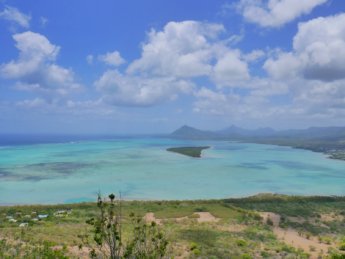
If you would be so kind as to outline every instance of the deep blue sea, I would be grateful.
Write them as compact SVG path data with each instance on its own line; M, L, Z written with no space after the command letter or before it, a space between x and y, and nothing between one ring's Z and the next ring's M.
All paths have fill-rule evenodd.
M205 199L248 196L259 193L274 193L308 195L345 195L345 161L328 159L324 154L294 148L269 145L238 143L229 141L187 141L156 137L96 136L46 136L2 135L0 139L0 204L66 203L96 200L98 191L104 194L121 192L123 199ZM203 158L193 158L166 151L168 147L208 145L212 148L203 151Z

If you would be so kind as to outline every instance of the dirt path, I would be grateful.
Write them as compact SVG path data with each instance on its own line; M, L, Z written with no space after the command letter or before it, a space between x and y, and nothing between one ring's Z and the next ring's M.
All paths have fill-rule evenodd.
M199 216L199 218L197 218L197 222L199 223L210 222L217 222L221 219L214 217L216 216L214 216L209 212L195 212L194 214L200 215Z
M311 255L311 258L318 258L318 255L326 253L331 246L330 245L319 243L313 236L309 239L303 237L299 235L297 231L291 228L284 229L279 227L280 219L280 215L274 213L268 212L263 212L259 214L263 217L263 220L266 224L269 218L273 223L273 231L277 238L283 241L287 244L292 246L296 248L300 248ZM311 251L311 247L313 247L315 251Z
M162 220L160 219L155 218L155 217L154 213L150 212L151 213L146 213L144 217L145 222L149 223L154 222L158 225L161 225L162 224Z
M81 249L77 246L67 246L67 249L69 256L73 256L73 258L84 259L90 258L90 254L91 248L83 246ZM57 245L51 248L54 250L62 250L63 248L63 246L59 245Z
M217 222L221 219L214 217L210 212L195 212L194 214L198 215L198 219L197 217L196 219L198 223L211 222ZM150 223L150 222L154 222L160 225L163 223L163 219L160 219L156 218L154 213L150 212L148 213L146 213L144 217L145 222ZM188 220L190 218L186 217L182 217L178 218L171 218L177 222L180 222L184 220Z
M236 233L244 231L247 227L246 225L238 224L232 224L228 226L217 226L217 230L218 229L222 231L225 231L232 232Z

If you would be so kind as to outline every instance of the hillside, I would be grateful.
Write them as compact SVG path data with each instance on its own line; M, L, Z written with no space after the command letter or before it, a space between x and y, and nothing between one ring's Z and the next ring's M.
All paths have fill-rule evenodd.
M202 139L217 138L218 134L215 132L209 131L205 131L201 130L185 125L171 133L170 136L174 138L189 139Z
M243 142L267 144L290 146L296 148L308 149L317 152L323 152L329 155L331 158L345 160L345 127L312 127L305 129L292 129L279 131L269 128L261 128L252 130L248 129L245 129L234 126L218 131L205 131L187 126L183 126L169 135L170 138L201 140L234 140Z
M141 217L148 223L155 222L165 234L168 241L168 258L230 258L318 258L342 258L345 248L344 232L345 208L345 197L303 197L266 194L238 199L186 201L123 201L122 206L124 236L129 236L130 223L129 216L132 212ZM0 207L0 258L89 258L90 247L96 245L91 237L86 244L84 239L91 234L90 227L85 222L91 217L95 217L99 212L95 203L84 203L46 206L22 206Z

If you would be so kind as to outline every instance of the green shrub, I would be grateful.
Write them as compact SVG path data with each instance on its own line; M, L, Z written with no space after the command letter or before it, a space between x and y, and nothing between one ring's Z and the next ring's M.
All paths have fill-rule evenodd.
M242 239L240 239L236 240L237 247L238 246L242 247L247 246L247 242L246 241Z
M190 245L190 250L192 251L198 248L198 245L194 242L193 241Z
M207 208L203 206L204 207L196 207L194 210L194 212L206 212L209 210Z
M339 250L344 251L345 251L345 241L343 241L339 246Z
M252 256L248 254L242 254L241 259L252 259Z

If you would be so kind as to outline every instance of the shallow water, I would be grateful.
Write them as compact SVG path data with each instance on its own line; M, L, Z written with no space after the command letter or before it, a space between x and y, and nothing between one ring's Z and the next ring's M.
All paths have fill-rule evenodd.
M266 192L308 195L345 195L345 161L339 161L326 158L323 154L304 150L268 145L238 143L226 141L186 141L158 138L120 138L111 140L87 141L47 144L14 145L0 148L0 204L49 203L64 203L95 200L99 191L104 194L121 192L124 199L200 199L238 197ZM198 146L210 145L211 149L203 150L203 158L193 158L166 151L167 147L182 146Z

